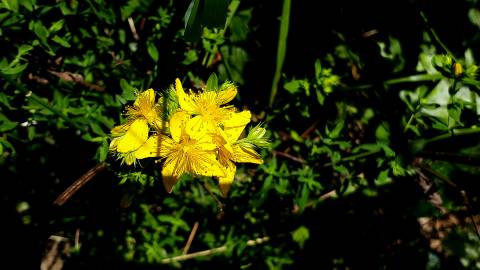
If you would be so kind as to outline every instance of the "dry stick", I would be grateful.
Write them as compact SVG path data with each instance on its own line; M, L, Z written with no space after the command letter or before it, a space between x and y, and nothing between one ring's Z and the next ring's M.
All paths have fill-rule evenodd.
M284 152L276 151L275 150L271 152L275 155L277 155L282 156L288 158L292 160L303 164L307 163L306 160L294 156Z
M72 184L61 194L57 197L53 203L54 205L61 206L74 194L84 185L96 175L100 172L104 170L106 168L106 164L107 163L103 162L96 165L96 166L92 168L84 174Z
M193 240L198 228L199 224L199 223L197 220L194 224L194 225L188 239L186 244L183 250L183 255L187 254Z
M163 264L168 264L174 262L183 261L199 257L211 255L219 253L222 253L227 251L227 246L225 245L220 247L219 247L201 251L188 254L181 255L169 258L164 259L160 262ZM247 246L253 246L264 243L270 240L270 237L266 236L261 238L257 238L253 240L248 240L247 242Z

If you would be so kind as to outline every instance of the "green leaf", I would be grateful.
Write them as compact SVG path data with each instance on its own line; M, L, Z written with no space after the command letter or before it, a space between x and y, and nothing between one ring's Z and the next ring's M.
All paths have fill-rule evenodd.
M123 91L122 93L122 97L129 101L135 100L136 97L135 92L137 89L130 85L126 80L122 78L120 81L120 86Z
M200 37L202 32L202 27L200 19L201 15L199 13L200 0L192 0L185 14L184 21L185 19L185 26L184 37L187 41L191 41L193 42L197 41Z
M29 45L23 44L18 48L18 53L16 58L19 58L26 54L28 52L33 49L33 47Z
M196 62L198 60L198 56L196 50L190 50L184 53L185 58L182 62L182 64L186 65L190 65L192 63Z
M72 47L71 46L66 40L62 38L57 35L56 35L52 38L52 42L53 41L59 44L64 47L68 48Z
M48 30L50 33L54 33L62 29L62 28L64 24L64 19L60 19L62 20L59 20L53 23Z
M276 65L275 72L272 84L269 101L269 108L273 105L278 88L278 83L279 83L286 54L287 44L287 39L289 30L290 14L291 0L283 0L282 15L281 17L280 30L277 49Z
M212 73L209 77L206 84L206 91L218 91L219 87L218 86L218 79L216 74L214 73Z
M304 226L301 226L296 229L296 230L292 232L292 240L299 244L300 247L303 248L304 244L310 237L309 229L308 228Z
M34 31L37 36L43 44L47 44L47 39L49 35L49 33L45 26L43 25L41 21L36 21L34 24Z
M296 196L295 201L298 206L300 210L300 212L303 212L308 202L310 191L308 187L308 183L304 183L298 195Z
M19 0L19 4L25 7L28 11L32 12L34 8L35 4L36 1L34 0Z
M158 62L159 57L159 53L157 48L156 47L154 43L150 43L150 41L147 45L147 49L150 56L154 61L154 62Z
M0 69L0 73L2 73L6 75L12 75L17 74L23 71L28 65L28 63L24 63L26 64L19 64L12 67L8 66L9 67L4 67Z
M140 5L140 1L138 0L129 0L127 4L127 5L121 7L121 17L122 21L125 21Z
M468 16L470 20L470 22L480 28L480 12L479 10L475 8L471 8L468 13Z
M10 121L5 115L0 113L0 132L5 132L10 130L16 127L19 124L16 122Z
M10 11L18 12L19 7L18 2L17 0L2 0L2 1L7 9L12 10Z

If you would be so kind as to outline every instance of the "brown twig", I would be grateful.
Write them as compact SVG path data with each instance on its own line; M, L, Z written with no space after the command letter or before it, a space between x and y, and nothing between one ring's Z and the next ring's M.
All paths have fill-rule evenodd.
M105 164L107 163L103 162L98 164L89 170L78 179L72 184L63 192L57 197L53 203L54 205L61 206L74 194L83 186L96 175L105 169L107 165Z
M80 74L74 73L67 71L59 72L51 70L48 70L49 73L65 81L70 82L71 82L82 85L92 90L100 92L104 92L105 91L105 87L100 85L93 84L85 81L83 76Z
M273 150L275 151L272 151L273 155L277 155L285 157L297 162L304 164L307 163L306 160L294 156L284 152L277 151Z
M317 125L320 123L320 120L315 121L307 130L306 130L302 133L300 137L303 138L307 138L309 134L315 130Z
M199 223L200 222L196 221L193 226L192 231L190 233L189 237L185 246L183 250L183 253L184 255L188 253L190 247L193 240L198 229Z
M207 256L219 253L222 253L227 251L227 246L225 245L220 247L219 247L201 251L188 254L185 254L169 258L164 259L160 262L163 264L168 264L174 262L183 261L191 259L198 257ZM266 236L265 237L253 239L254 240L248 240L246 244L248 245L246 246L254 246L260 244L262 244L270 240L270 237Z

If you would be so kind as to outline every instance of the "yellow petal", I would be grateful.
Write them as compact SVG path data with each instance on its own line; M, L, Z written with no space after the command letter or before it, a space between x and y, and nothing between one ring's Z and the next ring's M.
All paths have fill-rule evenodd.
M124 153L134 151L141 147L148 139L148 134L149 130L146 119L138 119L133 121L129 128L125 134L117 144L117 152Z
M237 89L234 85L230 85L230 87L229 87L224 90L217 93L216 101L218 105L222 105L227 103L231 101L235 97L237 93Z
M135 155L136 159L142 159L152 157L161 157L160 152L160 143L161 137L159 136L152 136L148 138L148 140L139 149L135 151Z
M234 178L236 171L236 167L234 163L230 162L229 166L228 166L224 168L226 175L225 177L218 177L220 190L221 192L223 197L226 197L229 191L234 180Z
M246 110L243 111L239 113L234 113L236 112L231 113L231 117L226 120L223 121L224 130L227 135L228 141L232 143L238 140L238 139L242 133L246 126L250 121L251 117L251 115L250 111Z
M137 97L134 103L134 106L140 106L140 100L144 99L142 100L148 101L149 104L154 104L155 100L155 91L152 89L148 89L148 90L141 92Z
M163 183L165 188L168 193L171 193L174 185L176 184L178 180L181 175L176 174L175 172L176 172L175 168L177 164L175 163L177 162L170 162L166 161L163 166L162 173Z
M170 132L174 141L179 142L183 131L185 128L186 124L190 117L188 113L182 110L179 110L171 116L170 120L169 129L170 127Z
M178 98L180 108L190 113L196 112L196 108L194 100L188 95L184 91L180 80L177 78L175 82L176 93Z
M263 162L259 154L252 149L247 147L241 147L243 146L237 144L233 146L234 153L233 158L232 160L236 162L243 163L249 163L262 164Z
M131 123L129 122L127 123L122 125L116 126L115 127L111 129L111 134L113 137L117 137L125 135L125 134L129 128Z
M224 169L216 159L216 155L212 153L204 152L202 155L201 159L195 160L192 165L191 172L193 174L201 176L207 176L211 177L213 176L220 177L224 177L225 173Z
M217 133L212 134L212 137L218 149L218 156L217 158L222 165L225 166L229 163L233 156L233 149L231 143L227 140L227 136L225 132L220 129L218 129Z
M229 128L239 127L247 125L250 121L251 117L251 114L249 110L244 110L244 111L237 113L231 113L231 117L223 121L223 125L226 129Z
M160 157L164 158L168 156L173 150L174 152L176 145L177 147L177 143L170 138L166 136L160 135L159 143L158 148L159 146L159 153Z
M217 127L216 123L200 115L197 115L190 119L187 123L186 127L186 131L190 136L191 137L195 139L199 139L205 136L205 134L217 132Z
M114 137L110 143L109 147L109 151L116 151L117 149L118 143L121 141L122 137L116 137L115 139Z

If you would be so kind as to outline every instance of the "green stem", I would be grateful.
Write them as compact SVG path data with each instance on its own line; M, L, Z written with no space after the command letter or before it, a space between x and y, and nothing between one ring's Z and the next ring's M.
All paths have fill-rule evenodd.
M353 155L343 158L338 161L336 161L335 164L341 163L349 161L351 161L362 158L377 154L382 150L380 149L376 150L374 150L367 152L357 154ZM325 167L327 167L335 165L334 164L334 163L326 163L322 166Z
M445 77L439 73L434 73L436 74L422 74L412 75L404 77L387 80L382 83L384 85L392 85L405 83L420 82L436 81L440 80ZM364 85L359 85L345 88L345 89L354 90L363 90L375 87L377 85L371 84L366 84Z
M288 34L289 28L289 22L290 14L291 0L283 0L283 4L280 29L278 44L277 52L276 67L271 89L269 103L269 108L273 105L278 88L278 84L280 80L281 74L286 53L287 41Z
M439 73L434 73L436 74L421 74L408 76L394 79L386 80L383 84L390 85L391 85L403 83L418 82L431 81L435 81L439 80L443 78L443 75Z
M473 128L457 129L453 129L448 133L447 133L433 137L434 138L427 139L426 138L425 143L430 143L442 140L447 139L454 137L468 135L480 133L480 127L478 128Z
M406 133L408 129L408 128L411 124L411 123L413 120L416 113L412 113L412 114L409 119L403 131L403 133Z

